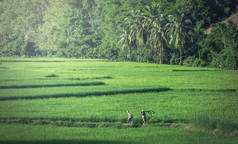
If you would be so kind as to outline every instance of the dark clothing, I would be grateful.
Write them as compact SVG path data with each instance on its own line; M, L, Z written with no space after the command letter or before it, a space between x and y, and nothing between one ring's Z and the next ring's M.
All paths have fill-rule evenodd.
M142 119L143 117L146 118L146 114L145 111L141 111Z
M142 119L143 126L146 122L146 115L145 111L141 111Z

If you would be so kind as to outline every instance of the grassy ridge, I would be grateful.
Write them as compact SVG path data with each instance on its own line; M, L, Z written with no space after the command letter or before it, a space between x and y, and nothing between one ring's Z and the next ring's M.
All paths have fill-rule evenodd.
M199 92L187 93L170 91L172 92L149 93L131 94L107 96L93 96L81 98L68 98L28 100L12 101L1 101L0 110L0 117L12 117L43 118L59 118L63 119L66 118L77 119L83 121L117 121L126 122L126 115L125 110L128 109L134 114L134 121L141 119L139 111L143 108L149 110L153 110L157 113L152 117L148 116L150 122L171 121L189 121L199 115L211 115L223 119L227 119L237 123L238 115L237 110L237 101L231 101L236 97L237 93L235 92L228 92L229 96L224 96L224 93L220 92Z
M30 62L26 63L14 62L9 63L7 62L2 63L2 67L7 67L7 69L0 69L1 78L0 76L1 84L14 85L16 81L7 82L3 80L11 79L12 80L21 80L22 85L33 83L34 84L43 81L34 79L41 78L45 78L45 75L54 74L59 76L55 78L48 78L48 83L50 79L51 80L55 81L63 80L71 78L83 78L88 78L103 77L108 76L113 78L111 79L104 79L103 82L107 83L112 87L119 86L123 87L130 86L136 87L139 86L150 87L161 86L173 89L177 88L185 89L189 88L206 89L238 89L237 82L238 80L236 72L218 71L212 71L217 69L197 68L177 66L161 65L142 63L118 62L107 62L93 61L88 62L77 62L72 61L61 63L56 62L50 63L46 63L42 62L40 63ZM191 70L189 71L173 71L175 70Z
M182 129L177 128L157 127L150 127L136 128L124 129L102 128L95 129L83 128L54 127L50 126L42 126L20 125L0 125L2 129L0 129L0 133L2 134L0 138L0 143L7 144L16 144L20 143L29 144L39 144L43 142L49 144L63 144L67 143L74 144L110 144L108 143L119 144L157 143L168 144L192 144L190 143L201 144L208 143L215 144L233 144L237 143L237 138L210 135L198 132L189 131L185 131Z

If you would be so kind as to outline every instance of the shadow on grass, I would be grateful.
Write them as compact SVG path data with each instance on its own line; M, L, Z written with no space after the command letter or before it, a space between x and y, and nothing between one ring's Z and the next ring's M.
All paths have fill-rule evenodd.
M8 69L8 67L5 67L1 66L0 69Z
M0 118L0 123L3 124L18 124L37 125L45 125L49 126L49 125L61 127L69 127L88 128L117 128L121 129L126 128L139 128L143 126L142 123L141 119L137 118L133 119L133 124L129 124L128 125L126 117L125 119L118 120L114 119L109 119L89 118L73 118L75 119L65 117L59 118L15 118L11 117L13 118ZM184 119L180 119L162 120L157 119L152 121L148 119L148 123L147 125L161 126L165 126L178 125L182 123L184 124L189 123L189 121Z
M0 141L1 144L128 144L133 142L122 141L104 140L62 140L58 139L60 140L41 140L43 141L37 140L14 140L4 141Z
M175 69L171 71L174 72L193 72L206 71L221 71L219 70L183 70Z
M153 119L153 117L149 118L148 117L148 122L152 124L160 124L171 123L169 124L176 123L189 123L189 120L185 119L169 119L165 120L156 118L157 119Z
M188 123L189 121L185 119L170 119L166 120L162 120L163 123Z
M1 96L0 101L9 100L20 100L24 99L28 100L29 99L39 99L56 98L74 97L79 97L96 96L100 96L113 95L124 94L141 93L158 92L167 91L171 90L168 88L153 88L149 89L141 89L129 90L113 91L95 92L82 93L74 94L76 93L69 94L71 93L63 94L46 95L32 96L20 96L6 97L2 97Z
M30 88L35 88L50 87L63 87L78 86L92 86L101 85L105 85L105 83L103 82L90 82L88 83L69 84L60 84L44 85L18 85L4 86L0 86L0 89L15 89Z
M44 76L48 78L53 77L60 77L58 75L54 74L51 74Z
M190 88L192 89L172 89L173 91L178 92L197 92L201 91L206 92L235 92L238 90L234 89L196 89Z
M69 80L87 80L100 79L113 79L113 78L109 76L105 76L103 77L99 77L85 78L69 78Z
M134 68L159 68L159 66L134 66Z
M56 75L55 76L53 75L48 75L46 76L44 77L46 78L42 78L28 79L9 79L1 80L2 82L5 81L3 82L12 81L18 81L33 80L51 80L48 78L56 78L60 76ZM112 77L108 76L102 76L104 77L99 77L85 78L74 78L60 79L61 80L79 80L77 81L84 80L97 80L101 79L99 80L108 79L114 79Z

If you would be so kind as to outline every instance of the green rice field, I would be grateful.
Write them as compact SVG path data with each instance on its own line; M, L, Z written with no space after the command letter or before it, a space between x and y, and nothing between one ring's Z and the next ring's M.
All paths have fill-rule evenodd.
M45 143L56 144L71 143L75 144L80 143L97 143L101 144L108 143L120 143L124 144L131 143L141 143L148 144L152 143L165 144L238 144L238 75L237 71L226 71L213 68L202 68L173 65L163 65L147 63L123 62L117 62L101 59L75 59L53 58L0 58L0 143L12 144L21 143L29 144L36 143ZM140 112L142 109L155 111L153 115L147 114L147 125L142 125ZM130 110L134 117L131 125L127 123L127 115L126 110Z

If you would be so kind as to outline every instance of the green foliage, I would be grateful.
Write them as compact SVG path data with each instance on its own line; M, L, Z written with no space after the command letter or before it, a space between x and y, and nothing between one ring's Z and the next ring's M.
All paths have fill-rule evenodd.
M204 60L196 58L194 62L193 61L193 66L198 66L202 67L207 66L207 64Z
M189 33L191 33L192 29L192 22L191 20L186 18L184 14L180 15L182 16L176 17L172 15L169 15L168 18L168 22L165 27L166 27L166 31L170 40L169 39L169 44L173 44L175 48L179 49L180 57L180 63L182 66L183 62L183 53L186 42L191 40Z
M199 128L212 129L217 129L227 132L231 132L237 130L238 130L238 125L228 120L220 119L216 117L209 115L210 116L204 115L199 115L201 116L197 116L190 122L192 123L196 126L201 127Z
M192 56L188 56L184 61L183 64L187 66L193 66L197 67L206 66L206 62L204 60L196 58L197 57Z
M195 57L194 56L190 56L188 57L184 60L183 64L187 66L192 66L195 60Z
M144 62L167 63L178 64L178 57L180 65L188 56L193 56L197 61L195 65L211 64L216 67L232 69L237 69L236 59L232 50L228 50L228 47L236 47L235 42L224 42L230 39L229 32L222 32L230 30L224 28L220 28L221 33L224 33L222 43L223 41L226 51L222 52L210 51L210 47L215 47L208 44L218 40L214 37L206 38L203 33L210 25L223 20L238 10L237 0L210 0L206 1L196 0L106 0L70 0L66 1L52 0L18 0L14 1L10 0L0 0L0 55L5 56L18 56L29 57L34 56L90 58L104 58L114 60L124 60Z
M170 59L170 63L168 63L174 65L177 64L175 65L179 64L180 60L179 62L180 59L178 54L176 53L172 53L172 55Z
M24 55L36 55L32 53L34 51L28 52L26 51L30 48L31 50L33 47L29 45L34 45L34 41L36 38L37 32L38 34L37 29L43 22L43 16L46 4L48 4L43 0L39 1L33 0L20 1L20 0L13 1L7 0L5 0L0 2L0 9L1 13L0 18L0 37L1 35L0 44L0 48L1 46L0 52L3 55L10 56L19 55L17 56ZM29 41L33 42L33 43L29 43Z
M238 43L237 45L238 37L238 32L237 27L233 24L231 23L227 24L223 24L217 23L212 29L212 30L211 34L207 36L203 44L205 50L212 52L207 56L208 58L211 62L211 64L217 67L224 69L237 69L238 67L238 56L237 58L238 52Z
M145 8L141 10L133 11L131 16L126 19L126 23L124 27L124 32L121 36L121 38L120 42L122 46L122 50L126 53L127 53L127 59L137 61L141 61L142 58L145 61L150 61L158 63L165 63L165 61L167 57L167 51L165 31L163 28L164 19L163 15L159 12L159 7L156 3L152 3L152 5L149 5L145 7ZM142 57L140 58L137 57ZM151 59L148 58L153 58Z

